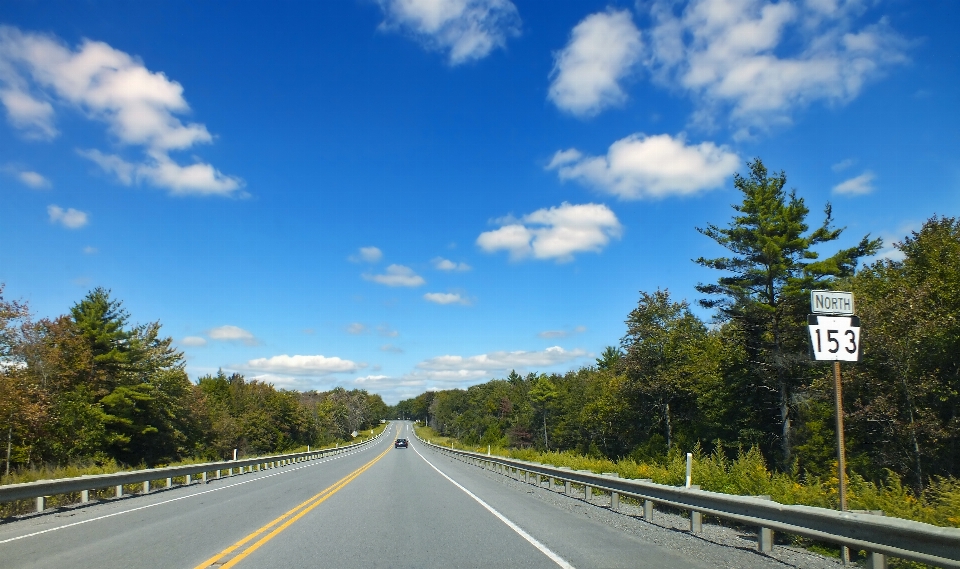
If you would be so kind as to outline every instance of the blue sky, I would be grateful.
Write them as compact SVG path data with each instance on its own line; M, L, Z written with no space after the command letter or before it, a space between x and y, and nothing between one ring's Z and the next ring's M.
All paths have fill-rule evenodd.
M37 316L60 315L95 286L110 288L138 322L158 320L186 354L191 378L224 368L294 389L365 388L392 402L431 389L463 387L517 371L562 371L590 364L606 345L617 344L640 291L668 288L675 297L696 301L695 284L718 277L690 261L722 252L694 228L727 223L739 198L731 180L754 156L787 175L818 221L829 200L846 247L868 233L895 242L934 214L955 215L960 211L960 41L955 31L960 5L952 1L724 0L609 2L531 2L500 0L404 0L313 2L13 2L0 4L0 276L7 298L26 299Z

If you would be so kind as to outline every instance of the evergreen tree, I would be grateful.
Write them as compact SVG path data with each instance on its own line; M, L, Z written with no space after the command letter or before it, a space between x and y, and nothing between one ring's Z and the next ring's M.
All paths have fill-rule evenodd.
M794 394L805 387L809 379L806 332L807 296L810 289L828 287L832 278L852 275L859 259L875 253L880 248L880 240L864 237L857 246L840 251L820 261L813 247L839 239L843 228L834 228L830 203L825 206L824 222L812 232L806 222L809 211L802 198L797 197L795 191L786 192L786 176L784 172L770 174L759 158L748 164L750 171L748 176L735 175L734 185L743 195L743 202L732 206L736 213L727 228L711 224L697 230L731 252L732 256L695 260L699 265L728 273L713 284L697 284L697 290L712 297L699 301L703 307L716 309L719 319L732 321L742 330L756 388L777 394L770 405L778 411L772 422L779 424L779 433L770 432L779 440L781 462L786 468L793 461L791 444Z

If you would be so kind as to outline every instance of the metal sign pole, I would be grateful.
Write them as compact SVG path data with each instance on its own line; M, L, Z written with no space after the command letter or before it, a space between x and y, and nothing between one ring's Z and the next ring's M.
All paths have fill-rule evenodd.
M836 421L836 431L838 454L838 481L839 491L840 511L846 511L847 507L846 496L845 451L843 413L840 362L834 360L834 366ZM844 565L846 565L849 557L847 546L841 546L841 557Z

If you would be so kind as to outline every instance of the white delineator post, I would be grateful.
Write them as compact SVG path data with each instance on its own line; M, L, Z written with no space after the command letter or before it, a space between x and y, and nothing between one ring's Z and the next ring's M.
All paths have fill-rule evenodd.
M691 488L692 480L692 453L686 453L686 477L685 486L687 489Z

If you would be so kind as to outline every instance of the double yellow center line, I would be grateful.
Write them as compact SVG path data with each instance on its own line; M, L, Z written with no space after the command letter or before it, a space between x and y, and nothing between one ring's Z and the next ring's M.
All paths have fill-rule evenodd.
M219 569L229 569L283 531L371 467L393 448L391 444L386 450L369 462L332 485L242 539L199 565L194 569L204 569L212 567ZM254 539L268 531L270 532L250 544Z

